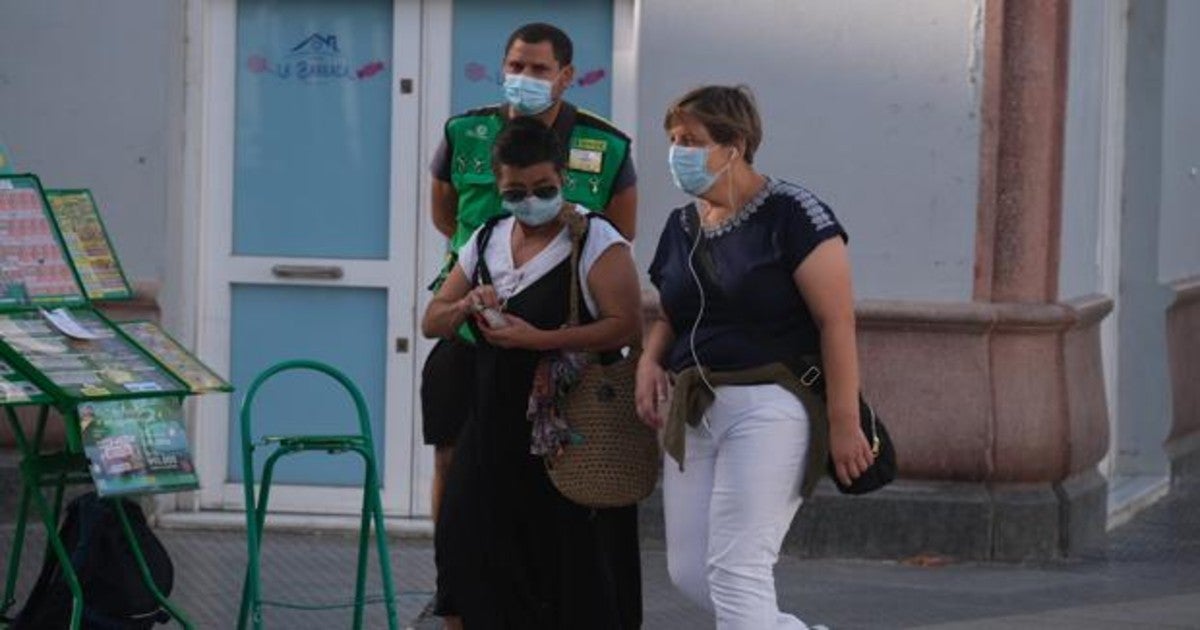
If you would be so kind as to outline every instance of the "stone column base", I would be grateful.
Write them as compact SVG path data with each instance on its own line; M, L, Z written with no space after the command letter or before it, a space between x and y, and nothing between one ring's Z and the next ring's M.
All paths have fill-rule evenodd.
M1200 431L1184 437L1168 441L1165 447L1170 461L1170 471L1172 483L1175 483L1184 478L1193 479L1200 479Z
M1167 312L1167 348L1171 382L1173 415L1172 428L1165 446L1170 459L1172 480L1176 480L1183 476L1200 477L1200 376L1200 276L1194 276L1170 284L1175 297Z
M841 495L829 480L823 480L812 497L800 510L785 539L782 553L802 557L901 559L929 553L963 561L999 561L1014 562L1078 557L1102 552L1106 537L1108 482L1095 471L1073 476L1061 483L993 484L958 482L901 480L875 493L856 497ZM661 487L640 506L640 534L649 544L663 544L664 533Z
M1059 483L997 484L902 480L876 493L853 498L838 493L832 484L824 481L807 505L802 508L783 544L786 552L805 557L904 558L926 553L948 556L958 560L1016 561L1070 557L1098 551L1104 545L1107 514L1107 482L1098 472L1083 473Z
M1026 560L1079 555L1103 541L1107 517L1107 484L1095 470L1108 447L1108 427L1099 326L1112 307L1105 296L1087 296L1056 304L1012 303L928 303L873 300L857 304L862 388L880 414L894 439L901 481L875 494L852 498L839 495L830 483L818 491L789 533L785 546L791 553L807 556L904 557L927 552L968 560ZM644 535L652 540L661 529L661 501L644 502Z

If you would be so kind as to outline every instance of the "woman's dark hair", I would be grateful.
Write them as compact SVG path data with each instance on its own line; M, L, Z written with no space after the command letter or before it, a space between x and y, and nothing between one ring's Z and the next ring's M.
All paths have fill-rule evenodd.
M716 142L723 145L733 145L739 142L744 143L743 156L747 163L753 163L754 155L762 140L762 126L752 91L745 85L729 86L711 85L694 89L681 97L668 108L664 118L664 129L668 130L677 123L680 116L692 117L701 123Z
M573 43L567 34L557 27L547 23L536 22L523 25L514 31L510 36L505 47L505 57L511 49L514 43L518 40L531 44L536 44L545 41L550 41L555 59L559 64L561 68L571 64L573 59Z
M563 170L566 162L560 140L555 132L539 120L533 117L520 116L510 119L496 137L492 150L492 160L493 170L498 170L501 165L523 168L545 162L553 163L557 170Z

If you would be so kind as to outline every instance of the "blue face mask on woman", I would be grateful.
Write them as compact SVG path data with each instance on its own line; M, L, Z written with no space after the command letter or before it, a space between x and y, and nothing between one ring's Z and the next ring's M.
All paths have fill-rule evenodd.
M709 190L723 172L729 168L733 160L733 155L723 168L714 173L708 173L707 164L710 147L690 147L672 144L669 150L668 158L670 171L675 184L684 192L694 196L700 196Z
M552 94L552 82L519 74L505 74L504 87L505 98L518 114L529 116L540 114L552 106L554 102Z
M523 191L503 191L501 204L503 209L511 214L523 224L532 227L537 227L552 221L559 213L563 204L561 189L551 187L543 187L527 193ZM525 195L517 200L517 195Z

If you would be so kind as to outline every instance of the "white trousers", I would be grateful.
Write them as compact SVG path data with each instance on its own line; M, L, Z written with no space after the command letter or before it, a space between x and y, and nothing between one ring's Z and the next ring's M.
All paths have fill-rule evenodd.
M687 428L684 472L669 456L664 463L664 499L668 568L672 583L693 601L715 613L718 630L807 629L802 620L778 610L773 570L785 535L801 503L800 487L809 441L809 418L799 399L778 385L718 386L715 400L707 413L706 423Z

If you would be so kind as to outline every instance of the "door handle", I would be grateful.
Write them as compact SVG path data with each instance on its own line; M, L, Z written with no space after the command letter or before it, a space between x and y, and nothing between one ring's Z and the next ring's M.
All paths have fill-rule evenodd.
M339 280L345 275L341 266L301 265L289 265L282 264L272 266L271 271L276 278L291 279Z

